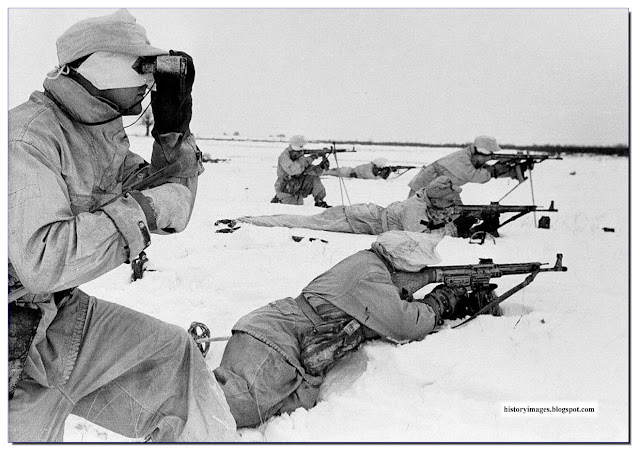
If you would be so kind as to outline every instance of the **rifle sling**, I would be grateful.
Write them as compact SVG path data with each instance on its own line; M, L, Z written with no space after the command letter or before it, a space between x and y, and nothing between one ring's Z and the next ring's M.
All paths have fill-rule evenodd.
M536 210L531 209L527 209L515 215L503 222L499 224L498 228L499 228L531 212Z

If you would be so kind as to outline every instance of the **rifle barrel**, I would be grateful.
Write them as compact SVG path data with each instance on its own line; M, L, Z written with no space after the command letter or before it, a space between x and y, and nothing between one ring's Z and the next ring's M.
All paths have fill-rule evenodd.
M488 205L458 205L454 207L454 212L458 213L469 212L485 212L489 213L494 212L504 213L509 212L529 212L533 211L540 212L555 212L559 211L552 206L545 208L534 205L508 205L490 204Z
M423 273L429 273L431 282L445 282L446 280L459 278L489 279L507 275L526 274L536 272L561 271L567 271L567 267L562 266L562 254L557 254L556 264L553 267L543 268L542 265L548 265L548 262L543 263L539 262L528 262L504 264L495 264L490 259L486 260L481 259L481 263L477 264L461 265L439 266L429 266L422 270Z
M556 154L555 155L547 154L533 154L525 153L527 154L514 153L491 153L491 160L501 160L499 159L508 160L526 160L537 159L544 160L549 159L562 160L563 158Z

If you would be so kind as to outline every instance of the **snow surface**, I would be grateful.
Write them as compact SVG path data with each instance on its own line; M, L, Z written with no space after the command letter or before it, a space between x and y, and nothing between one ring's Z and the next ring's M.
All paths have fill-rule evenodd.
M371 342L339 363L326 378L317 407L270 419L257 429L239 430L243 441L298 442L341 441L364 442L613 442L628 441L629 403L629 162L627 158L565 156L562 161L547 161L537 165L532 174L536 205L547 206L554 200L559 213L537 213L551 216L551 229L537 229L532 213L502 228L501 237L478 246L464 239L445 237L438 247L444 265L477 263L479 258L493 258L496 263L555 262L556 253L563 253L568 273L540 273L533 283L503 303L505 317L482 316L461 328L451 329L451 321L422 341L399 346L379 341ZM311 214L320 212L310 196L302 207L273 204L276 160L286 143L199 140L199 148L217 158L230 158L230 162L205 164L193 217L186 231L172 236L155 236L147 251L150 270L141 281L130 282L131 268L125 264L81 288L90 294L136 309L186 329L193 320L206 323L214 336L227 336L238 317L283 296L295 297L308 282L345 257L370 246L375 236L244 225L233 234L216 233L215 220L240 216L283 213ZM323 177L329 205L371 202L384 206L407 197L409 181L418 170L388 181L345 180L346 192L340 190L339 178ZM424 165L455 150L418 147L356 146L358 152L338 155L339 164L353 166L384 156L391 164ZM116 442L129 440L72 415L67 421L64 441L95 441ZM484 204L498 200L516 185L513 179L466 185L461 196L466 204ZM595 406L596 414L504 413L504 406ZM503 204L532 204L532 192L528 180L504 199ZM131 136L131 149L149 159L152 143L149 137ZM213 345L206 359L211 369L217 367L225 342ZM511 276L494 280L501 294L526 276ZM292 234L328 240L293 242Z

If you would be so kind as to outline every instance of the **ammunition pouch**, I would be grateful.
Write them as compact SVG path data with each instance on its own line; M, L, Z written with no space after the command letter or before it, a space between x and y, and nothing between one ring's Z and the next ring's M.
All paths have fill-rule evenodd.
M332 304L321 304L316 310L309 304L304 296L300 295L295 300L301 310L309 320L315 326L302 334L300 343L301 347L301 363L307 374L314 376L322 375L336 362L350 352L355 350L368 338L374 337L373 332Z
M9 370L9 399L12 398L17 384L23 378L24 368L29 351L37 330L42 314L42 310L22 306L16 303L10 303L9 306Z
M364 327L352 317L346 317L328 321L316 326L302 335L301 342L301 363L306 372L310 375L316 376L324 374L328 368L348 353L358 348L366 339Z

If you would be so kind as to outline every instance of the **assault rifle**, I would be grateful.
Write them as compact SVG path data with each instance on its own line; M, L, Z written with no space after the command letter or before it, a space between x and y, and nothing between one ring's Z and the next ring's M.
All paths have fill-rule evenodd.
M354 146L351 150L347 149L337 149L334 142L329 148L317 149L306 149L302 150L304 155L315 157L313 158L324 157L329 154L348 152L356 152L355 148Z
M395 272L391 274L392 280L408 300L418 290L431 283L442 283L451 287L461 287L465 289L467 294L466 298L457 304L452 319L459 318L472 314L470 318L453 327L458 327L484 313L500 314L499 304L532 282L539 272L564 272L568 270L562 263L563 254L558 253L554 267L543 268L549 263L532 262L505 264L495 264L492 259L481 259L478 265L428 266L415 273L405 272ZM498 285L490 283L491 279L509 275L518 275L527 274L529 275L520 283L499 296L494 292Z
M479 220L483 220L482 224L474 228L475 232L484 231L498 237L497 229L531 212L558 212L554 205L554 201L551 201L549 208L543 209L534 205L501 205L497 202L492 202L488 205L454 205L454 215L466 215L474 217ZM518 213L503 222L499 223L499 214L504 213Z
M555 154L540 152L532 153L528 151L525 153L520 152L511 154L507 153L491 153L490 160L494 160L499 163L507 165L511 169L515 169L516 178L520 183L526 180L524 173L527 169L532 169L534 165L548 159L558 160L562 160L559 154Z
M397 178L409 171L409 170L417 168L416 166L410 166L399 165L395 166L384 166L380 168L380 175L383 179L387 179L392 172L398 172L398 175L393 178Z

